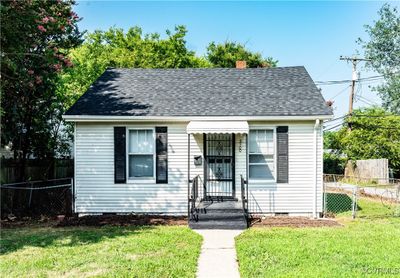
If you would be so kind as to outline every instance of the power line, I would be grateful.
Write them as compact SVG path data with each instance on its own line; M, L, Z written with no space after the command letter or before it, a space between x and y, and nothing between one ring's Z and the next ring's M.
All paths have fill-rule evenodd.
M375 128L391 130L399 130L399 128L397 127L385 127L377 125L365 125L357 123L353 123L353 127L356 126L354 127L361 128Z
M356 101L360 101L364 103L364 104L371 105L375 105L373 103L366 101L361 98L357 98L359 99Z
M378 129L395 130L399 130L399 128L397 127L388 127L377 125L368 125L357 123L351 122L353 123L348 123L351 124L353 129L356 128L370 129L373 128ZM334 126L324 128L323 131L328 131L345 125L342 123L341 123Z
M389 76L399 74L399 72L395 72L393 73L392 73L384 75L379 75L361 78L356 78L355 82L359 83L367 81L371 82L376 81L382 80L383 79L387 76ZM315 84L318 85L335 85L347 83L354 81L351 79L345 79L343 80L337 80L319 81L315 81Z
M353 80L346 79L344 80L340 80L322 81L315 81L315 84L318 85L336 85L340 84L349 83L353 81ZM354 81L358 83L359 83L367 81L371 82L373 81L377 81L381 80L385 78L384 76L370 76L372 77L359 78Z
M353 128L375 128L393 130L399 130L399 128L397 127L386 127L379 125L370 125L361 123L353 122L349 122L349 124L351 124ZM351 117L355 117L360 118L360 117L371 118L379 118L392 117L396 118L400 117L400 115L374 115L356 114L352 114ZM339 127L344 126L344 122L342 122L332 126L328 126L324 127L323 131L328 131ZM325 123L331 123L335 121L347 118L349 115L347 114L340 117L324 122Z
M367 98L363 96L359 96L359 100L363 101L364 103L367 102L368 102L372 105L379 105L378 103Z
M400 115L373 115L357 114L353 114L352 117L364 117L375 118L390 117L400 117Z
M351 88L349 96L349 109L348 113L351 117L351 115L353 111L354 96L355 92L355 88L356 80L358 79L357 72L357 64L362 61L370 61L370 59L353 57L348 57L340 56L340 60L344 60L348 62L351 61L352 65L352 73ZM351 132L351 125L349 125L349 129Z
M343 123L341 123L334 126L328 127L327 127L322 131L328 131L334 129L338 127L343 126Z
M334 60L327 68L318 74L319 75L315 77L316 79L320 78L324 75L330 70L331 70L333 66L337 66L338 61L336 60Z
M341 94L347 90L350 86L351 85L348 85L339 92L331 98L329 99L334 99Z
M326 121L323 123L327 123L342 119L348 117L347 113L346 115L344 115L340 117Z

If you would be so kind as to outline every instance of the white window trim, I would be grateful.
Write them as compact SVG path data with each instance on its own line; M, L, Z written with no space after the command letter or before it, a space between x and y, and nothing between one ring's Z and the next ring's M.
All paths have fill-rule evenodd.
M126 130L126 165L127 183L155 183L156 181L156 154L155 131L155 127L152 127L144 126L142 127L127 127ZM142 154L130 153L129 150L129 131L131 130L152 130L153 138L153 176L151 177L130 177L129 174L129 156L132 155L150 155L150 153L148 154Z
M247 166L249 178L249 182L254 183L276 183L277 179L277 149L276 134L276 130L277 126L262 126L256 125L258 126L251 126L249 127L249 131L254 130L272 130L273 132L273 147L274 151L273 158L274 172L273 170L274 178L272 179L255 179L250 177L250 151L249 147L250 141L250 131L248 135L247 146L247 153L248 157L247 158L248 164ZM257 154L259 153L255 153L253 154Z

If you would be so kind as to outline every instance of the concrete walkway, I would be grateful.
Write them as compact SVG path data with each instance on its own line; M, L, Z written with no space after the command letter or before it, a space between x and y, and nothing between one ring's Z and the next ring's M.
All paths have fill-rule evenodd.
M206 277L240 277L238 267L234 238L242 232L242 230L194 230L198 233L203 236L203 243L198 263L197 277L201 278Z

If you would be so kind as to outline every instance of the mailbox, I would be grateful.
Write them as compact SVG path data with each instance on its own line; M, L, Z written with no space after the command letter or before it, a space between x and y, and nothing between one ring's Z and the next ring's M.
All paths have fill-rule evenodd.
M194 165L198 166L202 165L202 156L194 156Z

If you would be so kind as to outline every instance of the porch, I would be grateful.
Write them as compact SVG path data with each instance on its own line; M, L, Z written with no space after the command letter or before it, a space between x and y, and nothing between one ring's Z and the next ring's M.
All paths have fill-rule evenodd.
M248 211L247 164L247 148L249 127L247 121L241 121L221 122L212 121L208 122L190 122L187 127L188 139L188 210L189 227L199 229L244 229L248 227ZM193 143L198 147L197 152L190 149Z

